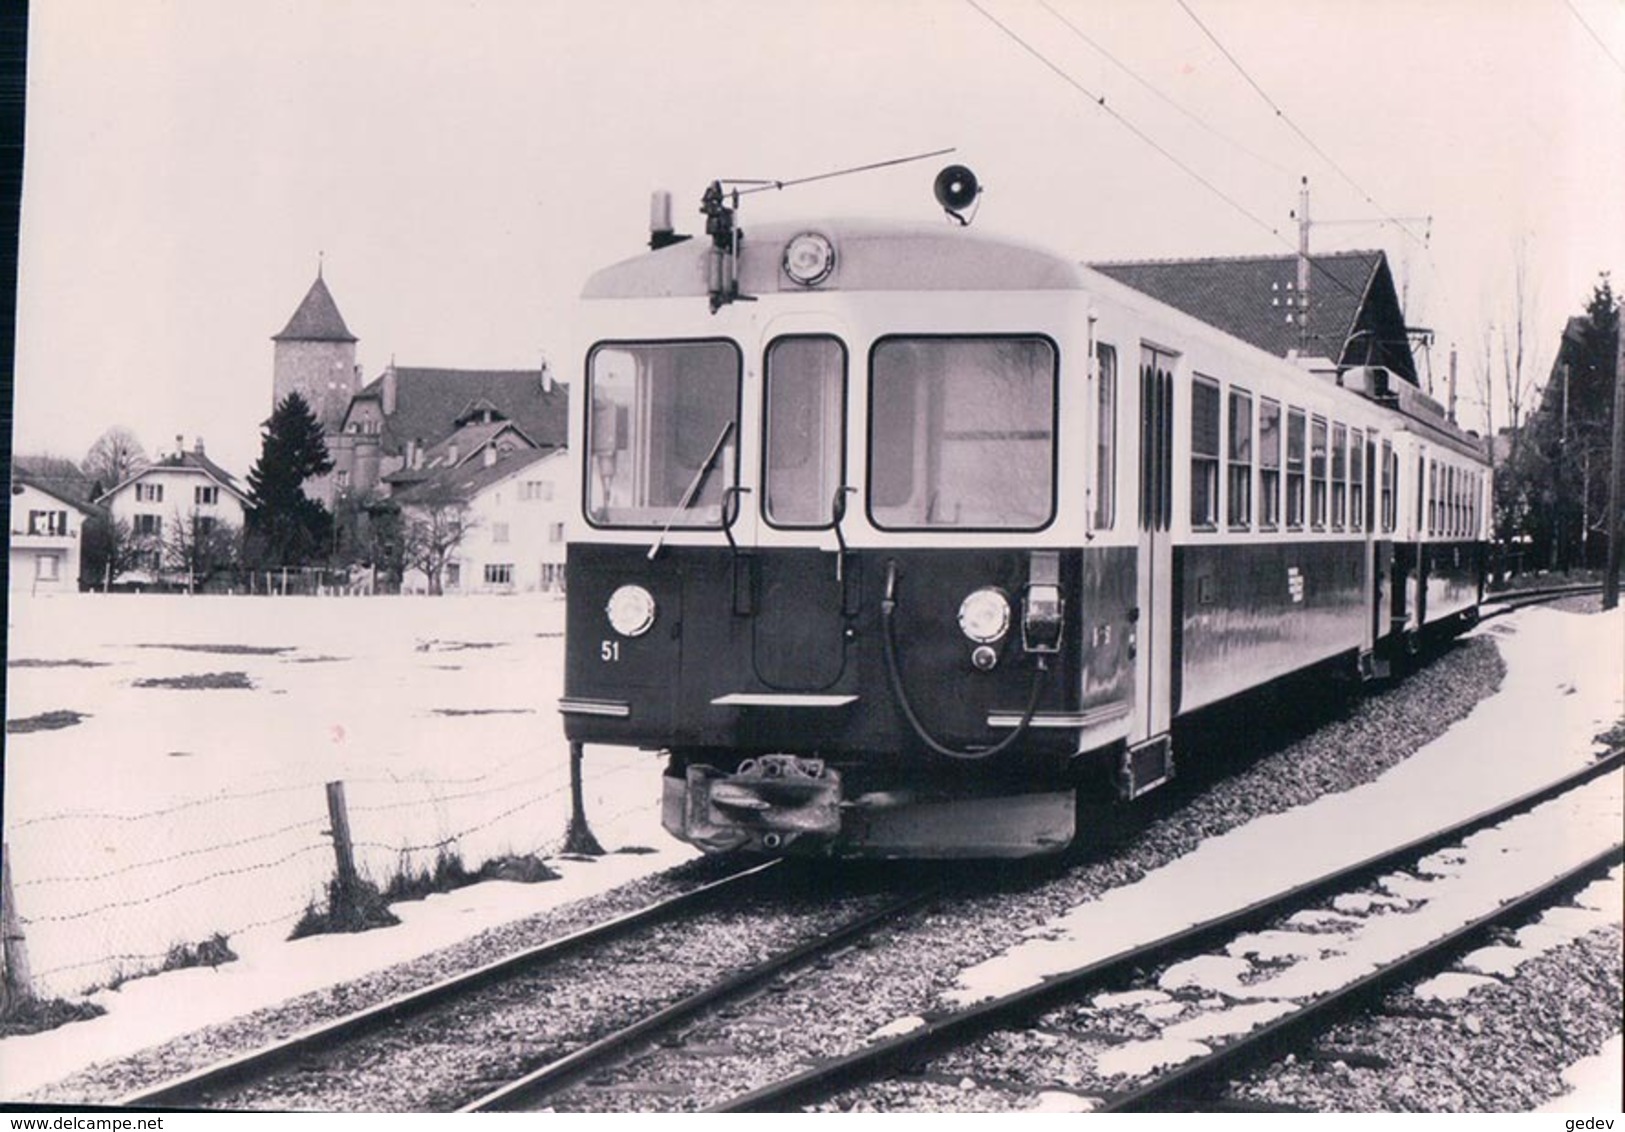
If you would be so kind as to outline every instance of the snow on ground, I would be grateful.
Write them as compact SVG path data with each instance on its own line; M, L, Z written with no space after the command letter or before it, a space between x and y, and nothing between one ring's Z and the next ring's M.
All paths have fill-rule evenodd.
M0 1041L0 1095L12 1096L98 1061L434 950L484 929L605 890L693 856L659 828L659 758L644 752L589 747L585 761L585 801L591 828L612 855L594 862L551 861L564 879L535 885L492 882L394 907L403 925L360 935L285 942L290 926L333 874L324 783L343 780L360 868L382 881L406 856L416 868L433 862L436 843L449 840L470 867L501 853L557 852L569 816L568 751L555 705L562 683L563 602L548 596L440 598L253 598L91 594L13 600L9 614L7 721L67 710L87 716L75 726L7 735L4 819L12 875L36 981L49 993L70 996L156 964L171 946L227 933L238 962L133 980L92 996L109 1014L50 1033ZM246 688L142 687L138 682L215 676L241 672Z
M965 972L955 1000L968 1003L1008 993L1058 973L1168 934L1360 860L1382 848L1422 836L1448 821L1469 817L1589 762L1596 747L1593 737L1625 714L1625 660L1620 651L1625 609L1588 617L1532 608L1492 624L1508 668L1502 688L1441 737L1370 784L1256 821L1213 839L1131 886L1115 889L1042 927L1044 934ZM1586 826L1548 829L1543 835L1569 844L1576 859L1617 826L1618 786L1590 792L1604 810L1574 816Z
M1273 894L1516 796L1590 761L1597 747L1593 737L1625 715L1625 656L1621 655L1625 610L1588 617L1534 608L1480 630L1496 634L1508 669L1503 687L1433 743L1368 785L1257 821L1215 838L1130 886L1115 889L1043 926L1035 937L963 973L953 999L962 1004L1003 995ZM1392 878L1389 892L1339 910L1350 914L1344 931L1308 937L1323 955L1308 955L1263 978L1242 958L1204 956L1166 971L1163 987L1198 986L1244 1000L1270 1002L1316 994L1423 943L1443 928L1494 909L1503 884L1531 887L1551 874L1553 860L1573 865L1616 841L1625 804L1617 773L1595 782L1567 802L1479 835L1422 879ZM1589 891L1581 907L1556 909L1520 940L1529 948L1546 947L1620 918L1621 873L1616 869L1599 891ZM1173 1063L1191 1056L1191 1035L1167 1035L1117 1053L1140 1064ZM1233 950L1279 958L1283 949L1266 933ZM1489 954L1478 956L1484 968L1506 969L1514 960Z

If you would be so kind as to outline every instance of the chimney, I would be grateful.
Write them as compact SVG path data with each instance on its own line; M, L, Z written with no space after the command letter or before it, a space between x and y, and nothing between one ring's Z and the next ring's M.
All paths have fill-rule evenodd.
M383 374L382 399L382 412L387 417L392 416L396 410L398 391L398 381L393 360Z
M195 439L193 452L200 457L205 455L205 447L203 438L199 436Z
M408 440L407 451L407 464L410 469L416 470L421 467L421 439Z
M549 363L544 356L541 363L540 380L542 393L545 395L552 393L554 384L553 377Z

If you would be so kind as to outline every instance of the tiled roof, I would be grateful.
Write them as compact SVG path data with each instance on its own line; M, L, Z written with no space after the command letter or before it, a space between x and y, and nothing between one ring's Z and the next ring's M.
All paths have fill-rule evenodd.
M38 477L15 465L11 470L11 482L15 485L28 485L57 500L86 514L103 514L103 510L79 497L70 489L66 488L61 480L48 477Z
M226 489L246 503L249 499L247 493L232 474L226 471L202 453L194 450L184 450L168 455L133 473L122 482L101 496L98 503L109 499L130 484L138 481L154 471L165 470L190 469L200 473Z
M272 337L276 341L325 341L354 342L358 340L349 331L320 273L282 332Z
M390 498L404 507L432 500L440 501L453 500L468 502L485 489L555 454L559 450L550 448L518 450L488 466L478 461L433 471L408 487L401 487Z
M531 441L542 448L561 447L566 443L568 388L556 382L544 391L542 370L465 370L396 366L393 370L396 384L395 411L385 417L380 436L380 451L389 456L405 456L408 444L416 440L432 446L452 434L465 411L483 402L513 424ZM385 375L380 375L356 394L356 398L382 400Z
M1301 308L1293 304L1298 297L1296 255L1100 263L1090 267L1279 357L1295 350L1344 362L1385 364L1415 382L1415 368L1405 333L1404 320L1383 251L1328 252L1312 257L1307 343L1301 339Z
M538 447L523 432L506 419L487 423L476 423L465 425L428 448L423 455L423 467L449 466L454 463L460 465L475 457L484 447L505 433L515 436L519 446L527 449ZM451 460L451 452L454 446L456 450L456 461Z

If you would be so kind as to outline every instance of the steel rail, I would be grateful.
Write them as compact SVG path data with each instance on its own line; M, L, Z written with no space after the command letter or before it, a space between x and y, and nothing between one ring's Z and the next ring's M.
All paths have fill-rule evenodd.
M642 927L692 911L740 887L760 882L782 863L779 859L752 866L682 893L397 996L332 1021L321 1023L287 1038L126 1095L113 1103L132 1108L184 1108L186 1101L213 1090L235 1086L306 1054L327 1050L335 1043L365 1035L464 995L541 966L589 945L607 942Z
M611 1064L628 1046L679 1023L713 1005L737 998L780 975L872 933L877 928L910 913L940 897L942 889L937 888L889 902L886 906L865 914L828 933L735 974L632 1023L483 1096L464 1105L458 1112L522 1111L600 1067Z
M1181 1066L1146 1085L1115 1097L1094 1112L1185 1111L1175 1102L1204 1094L1252 1063L1273 1058L1298 1047L1392 987L1412 981L1435 970L1493 928L1527 918L1625 859L1625 842L1616 842L1612 847L1517 898L1361 978L1247 1034L1212 1053Z
M1367 880L1501 822L1625 765L1625 749L1615 749L1586 767L1451 826L1219 916L1074 969L1047 977L1043 982L931 1020L914 1031L872 1044L709 1108L712 1112L779 1112L869 1080L1029 1018L1140 968L1158 965L1241 931L1268 923L1290 909Z

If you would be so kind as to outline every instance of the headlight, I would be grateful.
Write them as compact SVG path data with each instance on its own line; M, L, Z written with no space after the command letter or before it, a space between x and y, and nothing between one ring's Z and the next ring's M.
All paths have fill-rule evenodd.
M832 244L827 238L817 232L806 232L796 236L787 243L783 256L782 266L786 275L795 282L804 286L814 286L825 281L831 274L835 261L835 252Z
M644 587L634 584L620 586L612 593L606 605L606 613L611 626L620 635L631 638L645 634L653 624L657 613L653 596Z
M958 613L958 620L961 630L971 641L983 644L994 642L1003 638L1010 627L1011 611L1009 600L1003 592L994 588L982 588L971 593L963 600Z

